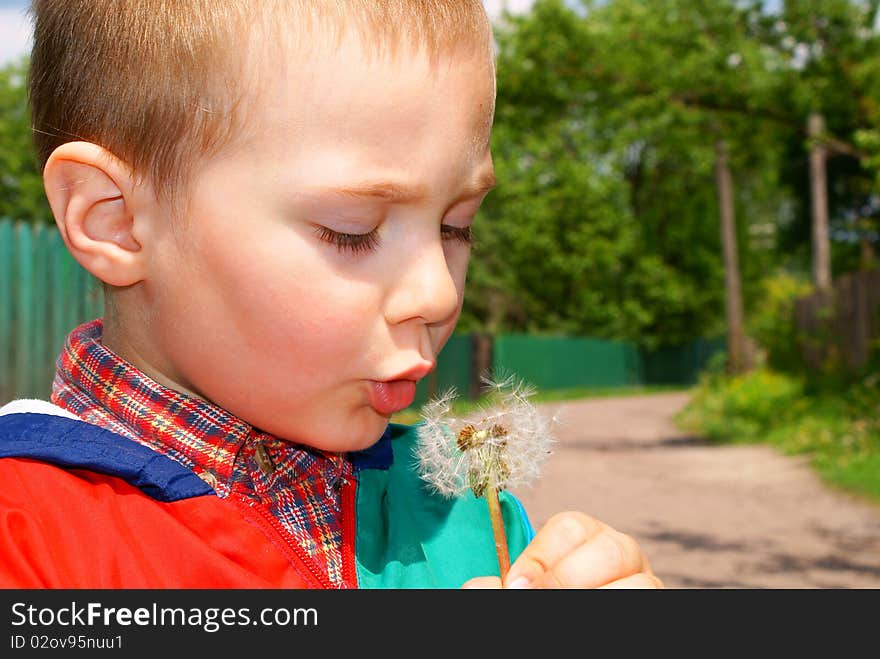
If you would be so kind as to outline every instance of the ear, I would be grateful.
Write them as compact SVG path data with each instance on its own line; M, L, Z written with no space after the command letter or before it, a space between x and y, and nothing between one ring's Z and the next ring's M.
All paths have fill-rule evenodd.
M70 142L57 147L47 161L43 174L45 192L65 245L78 263L100 280L112 286L129 286L144 279L146 263L141 243L138 239L138 222L134 211L136 186L129 168L104 148L88 142Z

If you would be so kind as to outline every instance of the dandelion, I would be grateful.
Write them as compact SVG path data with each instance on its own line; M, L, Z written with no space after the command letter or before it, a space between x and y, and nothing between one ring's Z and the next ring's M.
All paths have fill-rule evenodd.
M481 380L491 389L486 400L475 413L460 417L452 413L452 404L456 397L455 389L450 389L424 406L422 410L423 424L419 426L417 453L420 477L427 482L440 494L447 497L460 496L469 489L478 497L485 497L489 508L502 579L506 575L510 562L498 495L500 491L512 486L528 485L539 475L542 464L549 454L552 440L549 421L529 399L536 393L534 389L511 375L497 382L485 376Z

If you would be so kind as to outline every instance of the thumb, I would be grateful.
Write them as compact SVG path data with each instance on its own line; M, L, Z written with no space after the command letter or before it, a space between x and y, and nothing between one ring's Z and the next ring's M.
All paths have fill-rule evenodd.
M500 577L477 577L469 580L461 587L464 589L501 589L502 587Z

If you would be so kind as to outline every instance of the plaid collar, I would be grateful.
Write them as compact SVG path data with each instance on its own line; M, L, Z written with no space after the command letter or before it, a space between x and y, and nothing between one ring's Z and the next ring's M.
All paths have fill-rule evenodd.
M352 476L352 464L341 454L331 454L296 445L255 428L222 408L207 401L172 390L156 382L101 344L102 320L98 319L77 327L69 336L57 363L51 400L86 421L112 430L183 464L210 485L221 498L233 493L264 503L335 585L342 585L340 485Z

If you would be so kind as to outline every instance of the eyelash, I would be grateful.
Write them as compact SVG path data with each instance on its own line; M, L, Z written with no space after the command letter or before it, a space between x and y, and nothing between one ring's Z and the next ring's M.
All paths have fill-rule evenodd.
M316 232L321 240L333 245L341 252L350 252L356 254L368 252L375 250L379 243L377 228L365 234L351 234L336 232L326 227L321 226L316 228ZM441 235L444 240L453 240L470 245L474 242L471 227L455 227L447 225L441 225Z

